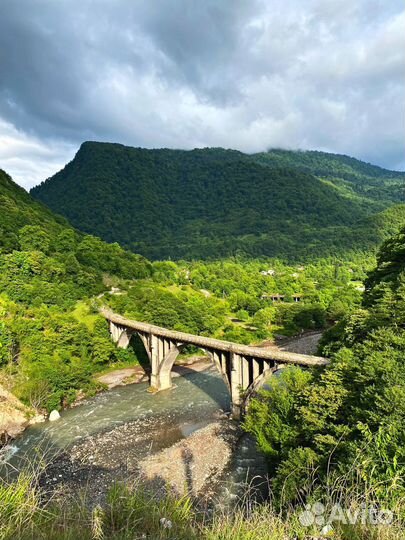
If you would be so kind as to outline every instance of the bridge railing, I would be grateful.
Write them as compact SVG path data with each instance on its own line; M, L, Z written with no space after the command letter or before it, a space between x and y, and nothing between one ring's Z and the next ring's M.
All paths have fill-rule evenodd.
M243 356L275 360L281 363L308 366L324 366L328 364L329 360L322 357L274 350L270 350L258 347L249 346L202 336L198 336L188 333L171 330L161 327L138 321L129 319L113 312L107 308L101 307L99 311L102 316L108 320L116 324L133 330L155 335L177 341L177 342L195 345L203 348L232 352Z

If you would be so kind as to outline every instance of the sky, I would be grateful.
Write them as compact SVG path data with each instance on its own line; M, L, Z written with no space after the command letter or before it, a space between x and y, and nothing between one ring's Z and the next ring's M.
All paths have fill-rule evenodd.
M249 152L263 151L270 148L315 149L347 154L384 167L405 170L405 6L403 0L0 0L0 166L25 188L32 187L58 171L73 158L81 143L86 140L118 142L138 147L191 149L196 147L219 146Z

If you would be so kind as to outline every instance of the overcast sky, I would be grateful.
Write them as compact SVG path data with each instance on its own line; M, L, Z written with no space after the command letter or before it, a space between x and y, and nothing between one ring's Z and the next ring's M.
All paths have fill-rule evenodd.
M405 169L405 7L402 0L26 0L0 0L0 166L12 175L17 182L28 188L52 175L71 159L84 139L119 142L133 146L181 148L220 146L252 152L274 147L328 150L348 154L393 169Z

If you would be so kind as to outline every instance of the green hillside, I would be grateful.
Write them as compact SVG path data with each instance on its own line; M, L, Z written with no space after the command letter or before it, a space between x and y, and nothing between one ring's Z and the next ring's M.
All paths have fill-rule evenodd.
M0 169L0 251L10 251L18 245L17 230L25 225L40 225L45 231L59 233L63 228L68 226L67 221L62 217L56 215L41 203L34 201L30 195L22 188L13 182L9 175Z
M86 318L86 299L104 292L112 279L144 278L151 275L151 264L143 258L126 251L116 244L107 244L99 239L76 231L64 219L57 216L16 185L6 173L0 170L0 386L4 385L31 407L42 410L56 408L73 400L79 390L88 395L97 390L91 375L109 364L122 359L112 344L104 321L89 313ZM93 325L85 325L89 319Z
M387 201L400 202L405 200L405 173L387 170L345 155L334 154L317 151L289 151L278 149L274 149L267 152L255 154L252 157L255 161L267 166L278 167L292 167L331 182L340 189L342 193L353 196L357 195L378 201L385 205Z
M15 184L9 175L0 169L0 253L6 254L19 249L24 251L37 250L42 251L48 255L65 256L71 256L71 263L83 265L87 271L91 269L118 274L124 277L134 277L134 267L138 265L141 276L149 272L144 269L149 264L141 257L125 251L116 244L109 244L72 228L66 219L54 213L44 205L36 201L22 188Z
M358 285L370 260L362 256L345 262L333 258L298 267L290 267L274 260L224 260L212 262L175 263L171 261L151 263L140 256L76 230L13 183L9 176L1 172L0 197L1 204L0 283L0 386L4 385L27 405L43 411L66 406L79 395L89 395L101 388L94 378L95 374L122 365L134 364L138 360L132 347L125 351L116 348L111 341L105 320L96 313L95 304L103 302L118 312L140 320L178 330L248 344L271 338L277 331L290 334L306 329L322 328L328 320L335 320L359 301ZM286 301L274 307L270 295L276 291L285 296ZM299 303L292 302L292 295L299 292L305 295ZM106 293L113 285L121 290L117 295ZM275 268L271 274L266 273L269 268Z
M401 199L398 186L403 184L405 176L359 162L351 158L325 154L275 151L265 154L247 155L237 151L220 149L200 149L189 151L161 149L149 150L116 144L87 142L82 145L73 161L57 174L32 190L32 195L68 218L73 225L86 232L95 234L108 241L117 241L128 249L154 259L172 259L216 258L241 253L251 256L280 257L291 260L372 248L386 236L384 226L370 228L366 219ZM396 221L405 221L404 206L396 206Z

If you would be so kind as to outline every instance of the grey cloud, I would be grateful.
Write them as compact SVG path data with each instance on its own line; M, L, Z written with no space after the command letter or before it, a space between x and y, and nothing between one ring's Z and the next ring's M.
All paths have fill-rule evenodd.
M139 146L160 147L226 146L248 151L258 151L273 146L320 148L350 154L389 167L403 166L405 46L405 11L401 1L363 0L271 0L207 0L203 2L184 0L80 0L2 0L0 8L0 139L9 149L0 148L0 164L29 185L42 180L41 176L71 157L73 151L84 139L109 140ZM10 162L10 149L16 154Z

